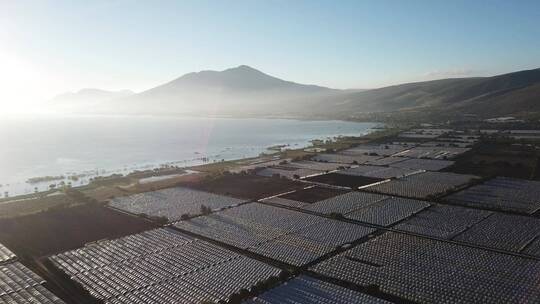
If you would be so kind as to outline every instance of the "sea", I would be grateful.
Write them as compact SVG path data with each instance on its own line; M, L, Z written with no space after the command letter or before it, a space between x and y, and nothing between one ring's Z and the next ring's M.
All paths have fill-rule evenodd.
M289 119L249 119L227 118L143 116L53 116L16 117L0 117L0 197L26 194L49 189L50 185L60 183L63 179L39 181L30 183L29 179L49 176L62 177L65 182L69 181L75 186L87 184L92 177L114 174L127 174L136 170L151 169L166 165L182 167L224 160L231 160L257 156L269 152L269 148L280 146L292 149L307 147L315 139L327 140L343 136L360 136L372 131L381 124L338 121L312 121ZM78 177L69 179L70 175Z

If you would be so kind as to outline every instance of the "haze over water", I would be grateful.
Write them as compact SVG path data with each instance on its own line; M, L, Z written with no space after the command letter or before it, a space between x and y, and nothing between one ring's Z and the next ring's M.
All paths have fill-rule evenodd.
M46 190L50 182L31 185L25 182L28 178L88 173L92 177L97 172L102 175L117 173L125 174L138 169L149 169L168 162L178 166L194 165L202 162L201 157L208 157L211 161L224 159L228 160L256 156L275 145L290 145L291 149L308 146L311 140L332 138L341 135L359 135L364 134L377 124L371 123L358 123L338 121L306 121L279 119L186 118L135 116L114 117L108 116L60 116L36 118L1 118L0 123L0 138L3 147L0 151L0 193L8 191L10 196L33 192L36 185L40 191ZM87 182L87 177L78 181L75 185Z

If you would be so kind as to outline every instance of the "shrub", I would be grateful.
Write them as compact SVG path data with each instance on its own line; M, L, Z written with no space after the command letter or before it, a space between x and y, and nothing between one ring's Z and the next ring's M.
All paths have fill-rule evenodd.
M333 212L329 214L330 217L336 219L342 219L344 218L343 214L335 212Z
M201 205L200 209L200 213L203 215L207 215L211 213L211 208L205 205Z

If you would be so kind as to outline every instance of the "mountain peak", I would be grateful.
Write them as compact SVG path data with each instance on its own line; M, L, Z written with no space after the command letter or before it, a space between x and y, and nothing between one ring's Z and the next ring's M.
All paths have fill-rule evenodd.
M258 70L247 65L239 65L238 67L232 68L227 69L222 72L231 71L244 71L255 72L262 73L262 72Z
M232 68L227 69L220 72L219 73L226 75L234 75L238 77L256 77L269 78L278 79L265 73L261 71L251 67L247 65L240 65L240 66Z
M248 70L257 70L247 65L239 65L238 67L234 68L231 69L238 69L243 70L241 69Z
M252 73L254 72L260 74L266 75L266 74L258 70L247 65L241 65L232 68L228 68L220 71L216 70L203 70L196 72L192 72L185 74L182 76L177 79L179 79L183 78L200 77L203 75L212 75L227 74L241 72L247 73L246 72Z
M293 86L301 86L301 85L282 80L272 76L246 65L241 65L236 67L231 68L220 71L208 70L186 74L164 85L166 88L177 87L188 87L209 88L223 90L238 90L249 91L266 90L281 89Z

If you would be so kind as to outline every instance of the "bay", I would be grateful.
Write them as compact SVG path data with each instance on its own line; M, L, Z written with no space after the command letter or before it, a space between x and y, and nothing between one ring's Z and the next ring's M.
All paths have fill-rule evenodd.
M91 177L116 173L126 174L133 171L154 168L167 162L181 167L203 163L203 159L209 162L253 157L268 151L269 146L286 145L290 148L299 148L308 146L313 139L332 139L338 136L359 136L372 131L379 124L336 121L310 121L287 119L251 119L183 117L117 116L43 116L39 117L0 118L0 193L8 192L9 196L34 192L36 186L39 191L46 190L52 182L45 182L30 184L26 182L31 177L82 175L80 179L72 185L85 184Z

